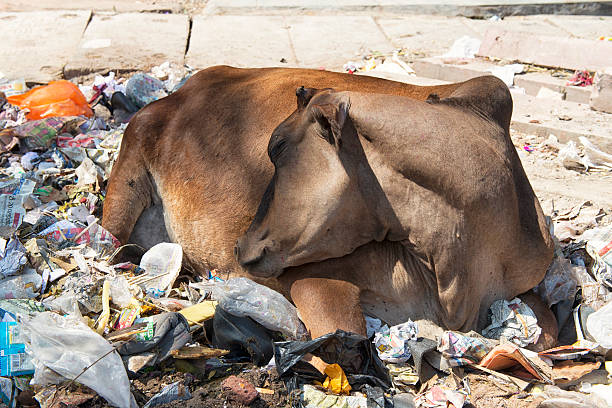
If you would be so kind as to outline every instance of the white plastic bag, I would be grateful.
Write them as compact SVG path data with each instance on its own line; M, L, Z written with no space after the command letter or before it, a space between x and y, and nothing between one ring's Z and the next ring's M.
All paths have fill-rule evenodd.
M481 45L481 40L467 36L463 36L455 40L449 51L442 55L442 57L451 58L473 58L478 51Z
M587 319L587 330L592 335L596 342L606 349L612 349L612 301L595 312L589 315Z
M159 243L147 251L141 259L139 266L145 270L150 276L159 276L159 278L148 281L140 285L145 290L152 288L161 291L165 291L170 288L178 276L182 265L182 259L183 253L182 248L179 244L171 243Z
M83 384L92 389L114 406L129 408L137 405L130 391L130 383L121 359L117 352L112 352L93 365L94 362L113 349L110 343L96 333L76 317L72 316L64 317L52 312L43 312L34 317L23 322L23 335L27 353L31 356L36 369L32 384L44 385L54 376L49 376L49 369L68 379L73 379L82 372L85 367L92 366L79 377L77 382Z
M243 317L248 316L270 330L281 332L291 339L301 339L307 333L298 316L296 307L279 293L265 286L258 284L247 278L235 278L227 281L206 285L191 285L202 289L211 290L213 299L218 300L220 308L233 315Z

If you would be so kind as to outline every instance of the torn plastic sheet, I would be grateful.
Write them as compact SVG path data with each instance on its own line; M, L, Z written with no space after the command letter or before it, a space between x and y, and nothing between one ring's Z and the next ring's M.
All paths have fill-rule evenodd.
M337 364L343 369L352 388L359 390L367 384L376 387L380 387L386 390L391 387L392 381L387 369L379 358L371 342L366 337L353 333L338 330L334 333L330 333L310 341L297 341L277 342L274 346L274 358L279 376L285 383L289 393L298 388L305 383L310 383L314 381L323 382L325 376L320 373L317 369L302 359L306 354L311 353L329 364Z
M541 329L538 325L536 316L530 307L518 298L516 298L510 301L502 300L495 301L490 308L491 324L483 330L482 334L487 338L498 339L503 337L522 347L537 342L541 333Z

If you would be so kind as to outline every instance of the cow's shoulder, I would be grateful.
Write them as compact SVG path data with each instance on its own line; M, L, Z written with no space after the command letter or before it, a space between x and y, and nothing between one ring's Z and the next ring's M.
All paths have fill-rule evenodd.
M509 90L505 83L495 76L488 75L471 79L462 83L450 96L441 99L435 94L431 94L426 101L432 104L441 104L470 110L479 115L487 118L498 124L503 129L508 131L511 119L513 106L512 98Z

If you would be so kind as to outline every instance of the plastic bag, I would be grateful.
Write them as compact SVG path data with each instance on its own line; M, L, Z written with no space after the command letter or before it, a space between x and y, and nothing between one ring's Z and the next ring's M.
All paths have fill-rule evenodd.
M481 42L479 39L466 36L462 36L454 41L449 51L442 55L442 57L449 58L473 58L480 48Z
M270 330L280 332L291 339L302 339L306 334L306 330L298 316L296 307L279 293L265 286L258 284L247 278L234 278L223 283L217 282L212 284L196 285L191 286L212 291L212 297L219 302L221 308L232 315L251 318Z
M533 289L550 307L560 302L574 298L578 288L577 283L578 279L576 269L585 267L572 265L569 261L561 256L556 256L548 269L544 278L540 284Z
M166 404L178 400L187 400L192 398L191 394L186 386L177 381L164 387L160 392L152 397L146 404L143 408L151 408Z
M285 383L289 392L297 388L304 383L310 383L314 380L322 382L325 376L312 366L301 359L307 354L311 353L329 364L338 364L344 371L351 387L358 390L367 385L388 389L392 383L388 371L378 356L373 345L366 337L353 333L338 330L334 333L330 333L310 341L299 341L277 342L274 346L274 359L279 376Z
M139 108L141 108L148 104L168 95L164 89L164 84L159 80L146 74L141 73L137 73L128 80L126 87L126 93L128 98Z
M47 85L35 88L22 95L15 95L7 98L9 103L19 106L22 109L28 109L31 111L25 116L30 120L34 120L48 117L59 116L93 116L93 112L87 103L86 99L77 86L70 82L65 80L53 81Z
M140 285L143 289L148 291L151 289L164 292L168 289L171 288L179 273L182 265L182 259L183 253L182 248L179 244L171 243L159 243L147 251L142 257L140 263L140 267L146 271L148 275L160 277L149 281Z
M587 330L601 346L608 349L612 349L612 302L610 302L597 311L589 315L587 322Z
M594 259L593 272L599 283L611 289L612 289L612 226L607 226L593 229L588 231L583 234L583 239L587 240L586 249L589 254Z
M117 305L121 308L125 308L129 306L132 300L132 295L130 291L130 286L126 278L122 276L117 276L113 278L107 278L108 281L110 281L110 294L112 302Z
M82 372L85 367L92 366L78 378L77 382L81 383L92 389L113 405L127 408L137 405L130 391L130 383L121 359L116 352L112 352L93 365L92 363L113 349L107 341L93 331L77 317L72 316L64 317L52 312L43 312L31 319L23 321L23 334L27 347L27 352L32 358L36 366L36 370L32 383L42 385L46 384L48 368L68 379L73 379Z

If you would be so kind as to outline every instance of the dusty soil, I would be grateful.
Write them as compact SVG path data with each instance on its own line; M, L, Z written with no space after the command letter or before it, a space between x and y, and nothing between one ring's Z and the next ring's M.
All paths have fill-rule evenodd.
M501 408L536 408L544 398L534 396L525 392L521 392L515 387L493 379L491 377L478 374L467 374L471 391L471 402L474 407Z
M162 365L158 370L145 373L132 380L132 391L139 405L143 406L152 397L161 391L165 386L178 381L182 382L190 391L192 398L185 401L176 401L159 406L166 408L237 408L242 406L228 400L221 388L221 382L228 376L234 374L249 381L256 387L274 392L269 394L261 392L259 396L249 407L256 408L289 407L285 385L279 379L275 369L260 368L252 365L238 364L226 370L203 370L193 369L194 364L188 368L184 364L177 367L174 363L170 362ZM80 406L84 407L100 408L109 406L101 397L98 396ZM186 369L196 372L182 372Z

